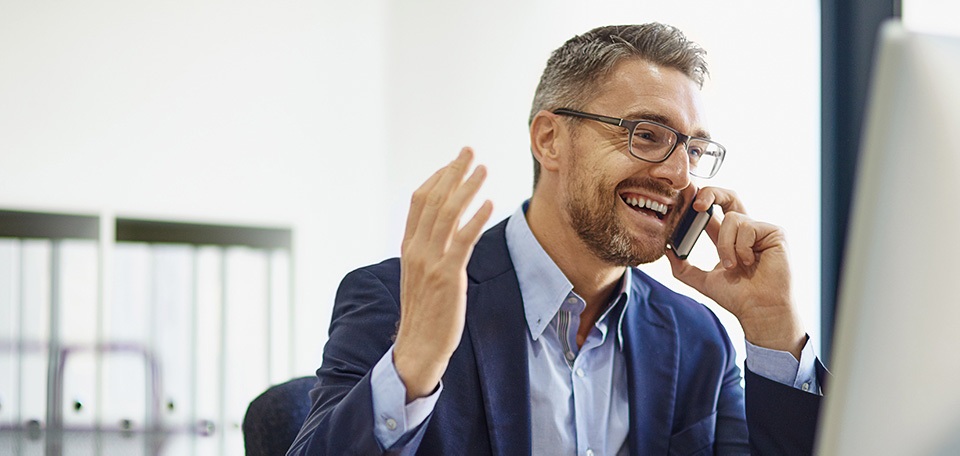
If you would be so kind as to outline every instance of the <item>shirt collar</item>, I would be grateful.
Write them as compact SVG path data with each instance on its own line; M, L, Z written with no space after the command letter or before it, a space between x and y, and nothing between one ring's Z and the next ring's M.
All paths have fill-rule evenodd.
M530 201L525 201L507 221L505 235L509 253L517 275L524 307L524 311L529 330L533 339L538 339L558 311L563 302L573 291L573 286L535 238L525 218L525 213ZM621 329L626 307L633 298L631 294L633 274L628 267L621 282L621 288L611 308L606 310L601 319L605 318L614 309L618 309L617 322L618 345L622 348L622 333ZM622 299L625 305L618 305Z

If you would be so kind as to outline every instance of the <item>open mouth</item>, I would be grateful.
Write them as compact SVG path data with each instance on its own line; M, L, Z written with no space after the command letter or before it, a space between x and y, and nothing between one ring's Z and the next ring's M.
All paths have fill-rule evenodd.
M670 206L658 202L641 196L634 196L620 195L621 199L634 210L643 214L663 220L669 212Z

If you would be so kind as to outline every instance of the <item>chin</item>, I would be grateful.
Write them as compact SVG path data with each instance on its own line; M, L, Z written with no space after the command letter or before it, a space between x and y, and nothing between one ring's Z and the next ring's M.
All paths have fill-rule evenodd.
M666 239L640 239L628 236L620 230L604 238L594 238L586 243L598 258L612 265L633 267L642 264L654 262L666 254Z

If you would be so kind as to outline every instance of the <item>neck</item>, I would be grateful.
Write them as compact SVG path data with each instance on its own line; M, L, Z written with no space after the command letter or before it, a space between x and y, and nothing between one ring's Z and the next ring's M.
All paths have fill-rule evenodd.
M615 266L601 260L594 255L571 226L561 209L550 201L538 199L536 192L530 201L526 216L528 224L534 236L545 251L574 286L574 291L586 301L586 308L581 316L581 329L586 322L592 326L610 301L625 270L624 266Z

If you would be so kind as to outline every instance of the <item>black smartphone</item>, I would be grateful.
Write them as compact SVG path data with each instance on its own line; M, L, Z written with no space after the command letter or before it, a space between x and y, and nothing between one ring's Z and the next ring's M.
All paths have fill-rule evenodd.
M687 258L700 234L704 230L712 216L713 208L712 204L705 212L698 212L694 210L692 204L686 208L686 211L681 218L676 230L673 234L670 243L672 249L679 259L683 260ZM695 200L695 196L691 201Z

